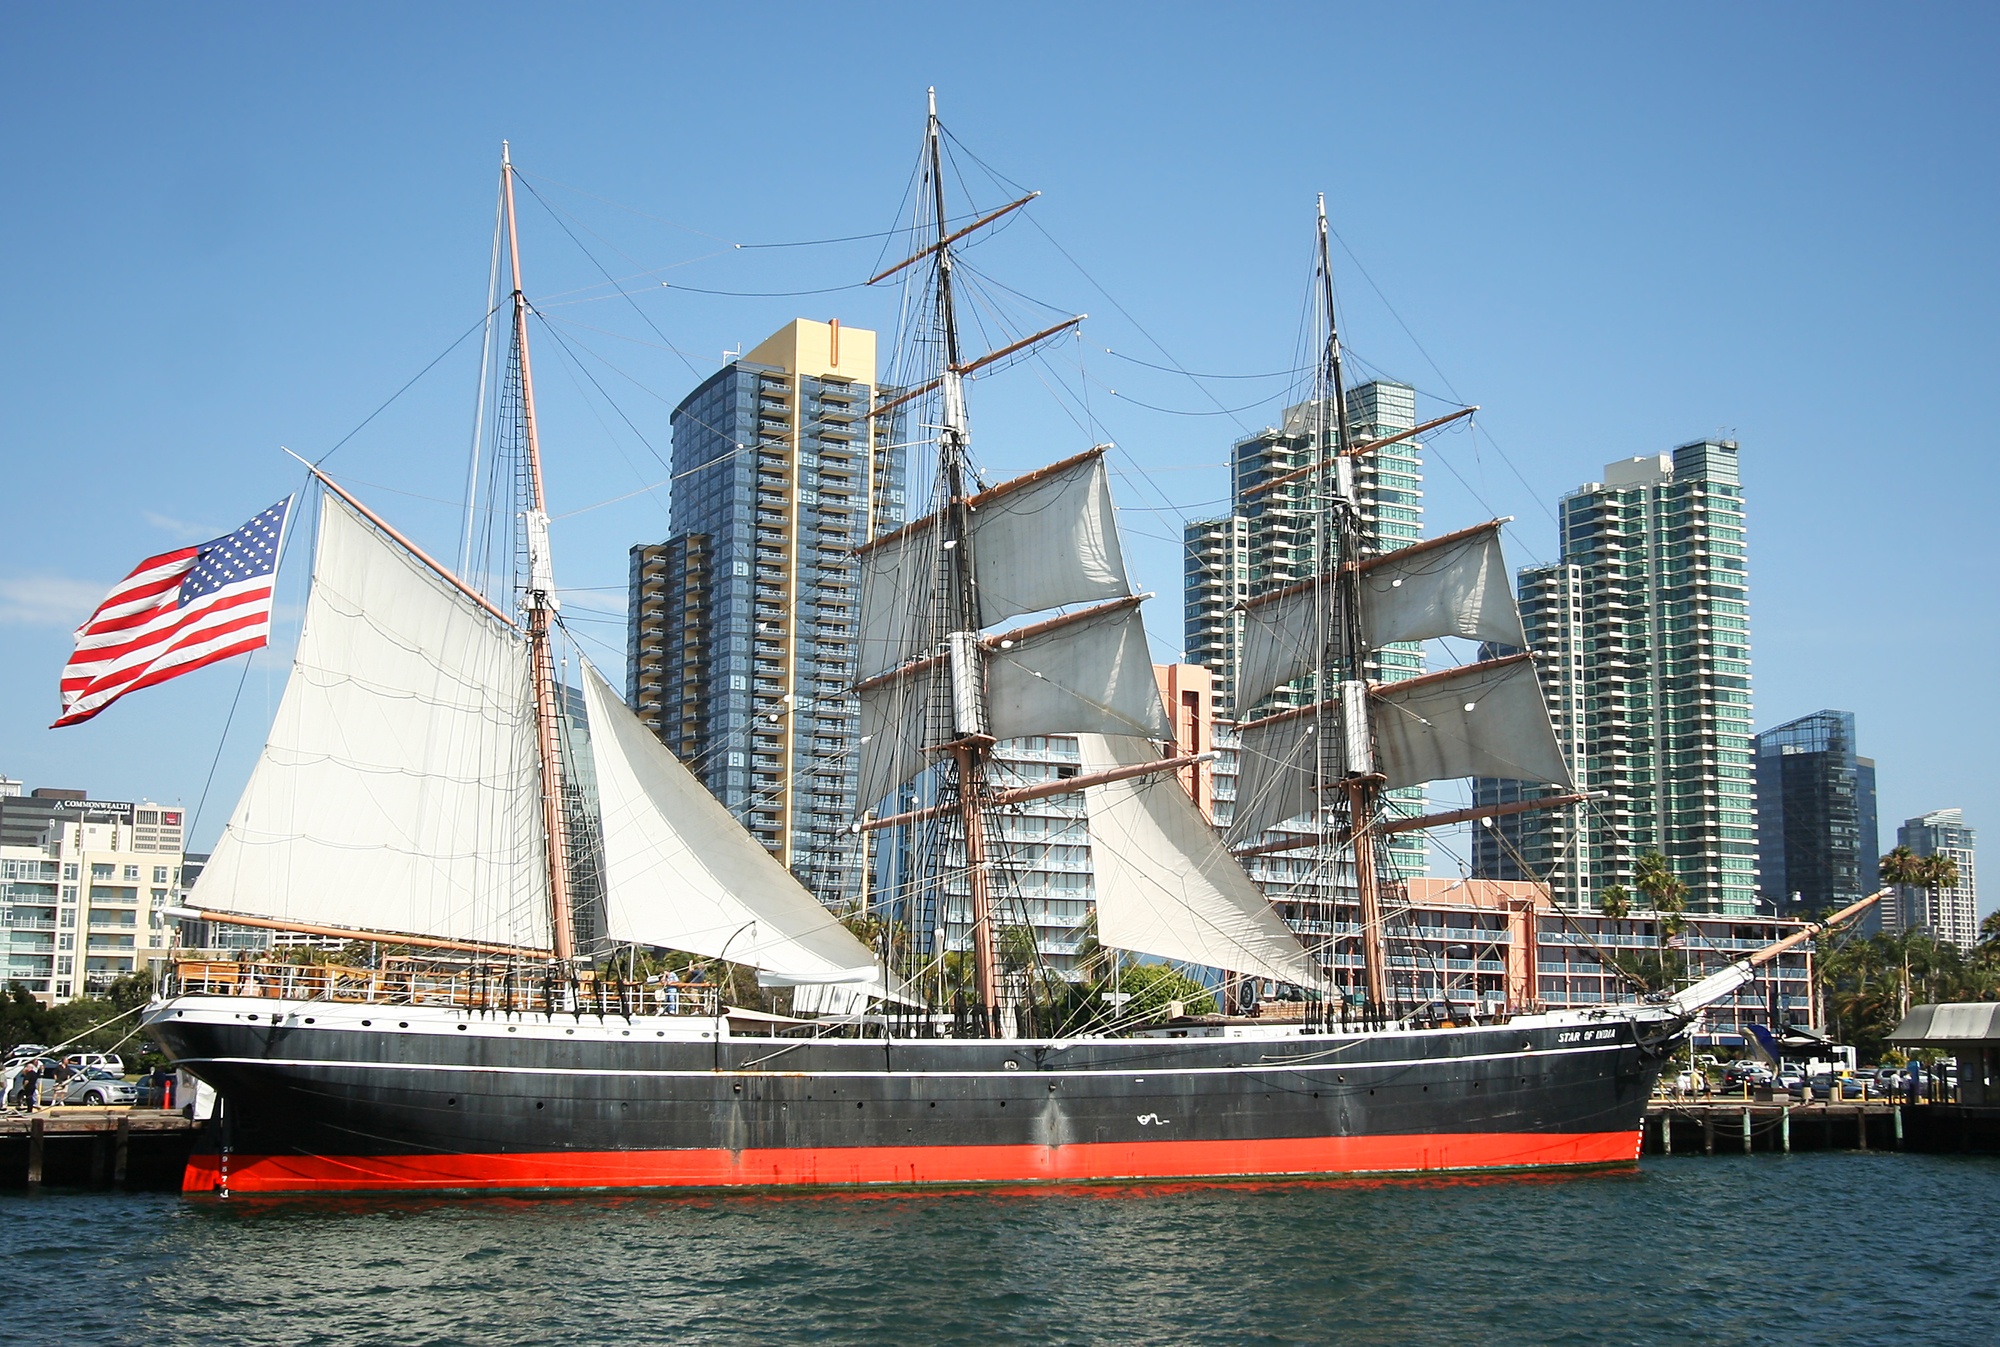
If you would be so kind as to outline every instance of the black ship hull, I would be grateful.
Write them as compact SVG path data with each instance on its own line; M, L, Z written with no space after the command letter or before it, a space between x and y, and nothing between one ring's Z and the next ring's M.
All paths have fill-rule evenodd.
M731 1037L723 1021L491 1015L415 1007L340 1007L240 998L185 998L155 1007L149 1027L177 1062L213 1085L223 1101L215 1148L192 1159L184 1187L193 1192L539 1191L679 1187L904 1185L1302 1176L1596 1166L1636 1162L1643 1108L1659 1071L1665 1025L1619 1017L1540 1016L1503 1026L1340 1035L1254 1029L1240 1036L1093 1038L1068 1041Z

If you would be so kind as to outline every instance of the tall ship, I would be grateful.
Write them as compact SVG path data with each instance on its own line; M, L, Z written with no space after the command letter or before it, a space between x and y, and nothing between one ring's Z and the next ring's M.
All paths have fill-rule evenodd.
M878 399L878 417L919 398L937 442L932 509L859 549L859 797L901 804L854 826L926 839L934 871L960 881L969 901L970 995L863 942L754 839L579 655L571 690L553 645L560 630L514 211L514 169L503 155L502 200L511 273L511 403L523 446L519 582L496 598L436 561L319 468L312 582L290 678L263 750L182 915L376 947L366 967L327 962L179 962L144 1015L149 1035L220 1097L210 1141L190 1162L184 1187L194 1193L444 1192L1251 1179L1633 1164L1644 1104L1698 1009L1751 979L1773 946L1668 999L1585 1011L1443 1016L1396 1003L1380 862L1392 833L1481 812L1410 820L1384 807L1385 792L1440 779L1492 774L1548 783L1552 804L1576 799L1528 655L1502 656L1391 685L1369 681L1369 656L1385 645L1447 636L1524 647L1496 521L1376 556L1364 548L1355 472L1384 442L1350 435L1321 206L1314 460L1284 483L1309 499L1318 564L1311 579L1246 606L1238 705L1298 694L1242 725L1243 786L1233 836L1219 834L1180 781L1199 756L1176 750L1125 565L1102 446L994 486L977 477L966 408L967 376L1072 324L977 357L963 352L953 277L958 241L1025 202L958 226L947 211L934 100L923 155L927 241L903 267L920 267L932 374ZM1102 945L1299 993L1303 1019L1171 1015L1023 1028L996 945L994 813L1058 791L1084 795ZM1241 856L1290 819L1290 840L1350 885L1360 932L1303 942L1247 876ZM995 768L996 744L1032 735L1075 735L1082 761L1075 776L1026 786ZM751 969L764 987L791 988L789 1016L742 1010L706 969ZM1333 940L1359 940L1362 983L1336 982ZM585 951L574 927L585 884L603 932ZM690 957L672 977L639 963L640 949Z

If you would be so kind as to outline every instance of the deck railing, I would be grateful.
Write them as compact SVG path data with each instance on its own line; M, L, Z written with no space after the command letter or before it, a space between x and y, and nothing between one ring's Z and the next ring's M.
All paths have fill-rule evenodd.
M433 965L394 962L375 969L341 965L268 962L184 961L175 963L162 989L164 995L233 996L319 1002L452 1007L499 1013L540 1013L632 1017L642 1015L715 1016L721 1009L720 987L701 981L632 980L599 976L588 971L566 974L541 966L469 964Z

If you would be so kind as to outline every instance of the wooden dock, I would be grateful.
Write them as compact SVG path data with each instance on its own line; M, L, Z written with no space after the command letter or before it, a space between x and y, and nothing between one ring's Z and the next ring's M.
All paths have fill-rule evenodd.
M1952 1105L1893 1103L1887 1099L1845 1099L1808 1103L1746 1099L1656 1099L1646 1106L1646 1135L1641 1151L1647 1155L1745 1155L1799 1151L1900 1151L1913 1148L1915 1131L1932 1131Z
M59 1107L28 1113L12 1111L0 1115L0 1188L35 1190L44 1187L177 1191L200 1125L176 1111L128 1108Z

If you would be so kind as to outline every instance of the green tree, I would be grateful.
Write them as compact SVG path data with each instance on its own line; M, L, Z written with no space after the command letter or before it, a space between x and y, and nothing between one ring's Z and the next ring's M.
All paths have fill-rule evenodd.
M1598 906L1600 910L1607 918L1622 919L1628 917L1632 908L1631 891L1622 884L1615 883L1605 887L1599 895Z
M1128 1021L1164 1015L1171 1001L1180 1001L1188 1015L1213 1014L1216 1008L1212 995L1198 983L1166 964L1139 964L1123 969L1119 988L1131 998L1122 1006L1122 1017Z
M1919 856L1906 845L1899 845L1889 853L1881 857L1878 863L1878 876L1883 884L1901 887L1922 887L1924 875L1923 858Z

